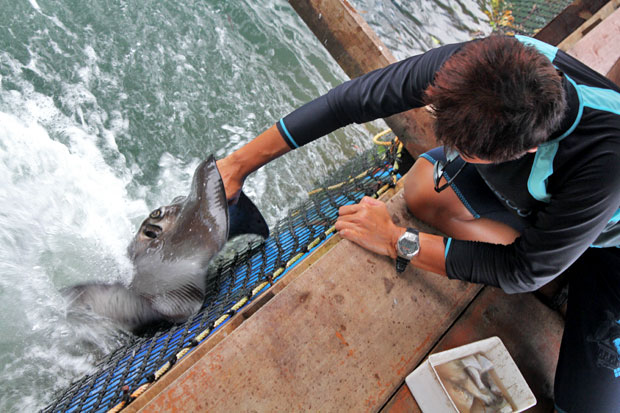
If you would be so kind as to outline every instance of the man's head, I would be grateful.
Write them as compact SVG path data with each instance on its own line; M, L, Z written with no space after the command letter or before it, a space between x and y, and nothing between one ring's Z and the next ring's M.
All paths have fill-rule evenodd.
M438 141L446 146L457 150L465 156L499 162L515 159L546 141L551 134L558 129L566 108L566 99L561 76L547 58L532 47L524 45L515 38L500 36L493 36L469 43L447 60L435 77L433 84L427 88L425 95L426 103L432 106L436 120L435 131Z

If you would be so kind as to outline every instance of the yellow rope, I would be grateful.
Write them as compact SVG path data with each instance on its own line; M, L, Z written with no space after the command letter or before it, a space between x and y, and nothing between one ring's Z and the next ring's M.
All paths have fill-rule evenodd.
M132 398L136 398L143 394L147 389L149 387L149 383L145 383L136 390L131 396Z
M252 296L256 295L259 292L265 287L270 284L267 282L263 282L252 290Z
M286 268L281 267L272 274L272 278L276 278L280 276L285 269Z
M310 196L323 191L337 189L348 183L352 183L353 182L357 179L359 179L367 175L373 168L371 168L354 177L342 182L330 186L326 188L318 188L312 191L308 192L309 197Z
M393 131L391 129L387 129L375 135L372 140L374 144L381 146L389 146L393 143L390 141L382 141L379 139ZM398 141L398 138L395 139Z
M398 172L402 158L402 153L404 146L402 143L399 143L398 146L394 164L392 169L393 171L393 184L396 185L398 180L397 177Z
M308 192L309 197L310 196L323 191L337 189L348 183L351 183L358 179L363 177L370 173L374 168L369 168L369 169L361 173L354 177L344 181L337 184L332 185L326 188L318 188ZM390 146L394 143L399 144L399 148L398 153L402 150L402 144L396 136L394 141L382 141L379 139L393 131L391 129L387 129L375 135L372 139L373 143L380 146ZM296 212L291 215L293 216L298 212Z
M114 407L112 409L108 410L108 413L117 413L121 411L125 406L125 402L123 401L122 401Z

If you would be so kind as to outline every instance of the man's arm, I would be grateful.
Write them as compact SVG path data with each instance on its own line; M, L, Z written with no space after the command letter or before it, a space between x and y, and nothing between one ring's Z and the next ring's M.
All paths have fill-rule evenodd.
M354 122L359 123L385 117L417 107L423 106L423 93L432 80L435 73L452 54L461 48L463 44L455 44L441 47L387 66L341 84L326 94L302 106L281 119L273 126L242 148L216 163L222 176L228 201L236 200L247 175L286 152L304 145L339 128Z
M453 240L444 248L443 237L420 233L420 252L411 262L416 266L451 278L498 287L509 293L533 291L558 275L581 255L593 242L617 209L620 202L620 163L613 153L600 157L581 170L570 186L561 193L555 194L550 205L540 215L535 226L525 230L522 236L510 245L499 245L483 242ZM383 202L365 197L359 204L340 207L336 228L342 237L378 254L396 257L396 242L405 229L394 224ZM605 182L602 178L601 173L607 178Z
M366 249L395 259L397 255L396 246L399 237L405 232L406 228L395 225L392 220L383 202L369 197L365 197L357 204L344 206L339 209L339 217L335 226L342 237L357 244ZM410 261L416 267L446 276L445 259L445 249L443 241L443 237L425 233L420 233L420 252Z
M291 149L284 139L283 139L275 125L274 125L238 150L232 153L226 157L216 162L219 171L223 181L226 195L229 202L235 202L239 196L245 179L248 175L278 157L290 151Z
M500 287L507 293L513 293L533 291L550 281L571 265L596 239L620 205L620 163L616 149L588 161L573 176L569 177L561 190L553 194L550 203L538 213L534 225L525 229L520 237L512 244L507 246L468 241L453 240L447 254L446 264L448 276L456 279Z
M362 123L390 116L410 109L424 106L424 92L434 79L435 74L449 57L462 48L464 42L440 47L418 55L405 59L346 82L332 89L328 93L297 109L280 120L277 125L281 133L288 141L292 148L300 147L334 130L352 123Z

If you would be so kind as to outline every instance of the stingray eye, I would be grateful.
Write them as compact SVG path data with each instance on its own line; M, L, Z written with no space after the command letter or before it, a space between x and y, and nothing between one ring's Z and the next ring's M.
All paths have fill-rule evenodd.
M150 218L155 219L161 218L162 214L162 210L161 209L157 209L153 211L149 214Z

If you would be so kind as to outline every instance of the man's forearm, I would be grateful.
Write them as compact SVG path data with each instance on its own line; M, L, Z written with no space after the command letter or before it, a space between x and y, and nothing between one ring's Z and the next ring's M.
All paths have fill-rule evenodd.
M235 202L241 191L244 180L247 176L272 160L292 150L280 134L275 125L274 125L241 148L224 158L217 161L217 166L222 178L226 196L229 202Z
M234 164L236 169L240 176L244 178L272 160L290 151L291 149L281 136L275 125L274 125L238 150L230 154L227 158Z
M420 246L420 252L411 260L411 264L419 268L430 271L434 273L446 276L445 255L445 247L443 241L443 237L426 233L420 232L419 236Z
M257 169L273 160L291 150L290 148L278 130L274 125L240 148L226 157L217 161L217 167L221 175L228 202L233 203L237 200L246 177Z

